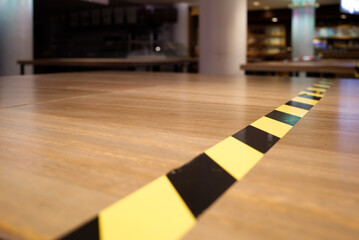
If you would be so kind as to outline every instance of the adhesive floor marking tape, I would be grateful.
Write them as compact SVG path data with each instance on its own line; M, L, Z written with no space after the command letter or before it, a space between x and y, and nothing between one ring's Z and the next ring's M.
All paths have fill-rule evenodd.
M185 235L196 223L198 217L236 181L241 179L255 166L268 150L276 144L321 98L326 89L320 88L309 87L291 100L229 137L210 148L183 166L171 171L166 175L160 177L119 201L104 209L95 218L59 239L68 240L95 240L140 239L178 239ZM313 85L329 85L333 83L328 80L321 80L321 84Z

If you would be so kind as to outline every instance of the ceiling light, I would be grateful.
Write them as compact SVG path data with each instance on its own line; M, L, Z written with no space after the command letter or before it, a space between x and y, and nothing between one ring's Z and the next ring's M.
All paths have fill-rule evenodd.
M273 22L278 22L278 18L274 17L270 20Z
M253 1L253 6L259 6L260 4L260 2L256 1L254 3Z
M347 16L343 14L343 15L340 16L341 19L347 19Z

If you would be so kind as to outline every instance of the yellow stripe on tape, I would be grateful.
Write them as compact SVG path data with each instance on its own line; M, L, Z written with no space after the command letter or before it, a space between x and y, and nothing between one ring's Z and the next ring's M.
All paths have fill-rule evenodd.
M236 139L232 137L229 137L212 147L205 151L205 155L206 154L226 171L238 180L245 176L250 169L262 158L264 154L247 145Z
M196 220L180 196L166 176L162 176L118 202L108 207L100 212L99 217L100 239L105 240L134 239L152 239L156 240L165 239L179 239L191 228L195 225Z
M315 100L304 98L298 96L292 99L292 101L294 101L298 102L312 105L316 105L318 102L319 101Z
M321 92L325 92L328 90L324 89L316 88L312 87L308 87L307 90L317 91Z
M331 86L320 84L313 84L313 86L320 87L328 88Z
M259 119L251 124L250 125L276 136L280 138L282 138L292 127L292 126L267 117L263 117Z
M283 105L279 107L276 110L286 113L294 115L299 117L303 117L308 111L308 110L303 109L287 105Z
M323 94L312 93L303 91L298 94L304 94L312 96L321 97L322 97L325 95Z

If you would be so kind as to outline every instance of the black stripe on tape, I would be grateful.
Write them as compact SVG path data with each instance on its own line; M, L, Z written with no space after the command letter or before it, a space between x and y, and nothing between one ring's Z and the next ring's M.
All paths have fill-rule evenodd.
M322 97L313 96L305 94L302 94L297 96L310 99L316 100L320 100L321 98Z
M80 240L84 239L89 240L98 240L100 239L99 232L99 228L98 230L99 224L98 217L97 217L93 219L72 232L64 237L60 238L60 240Z
M306 90L308 89L304 90L306 92L318 94L323 94L323 92L312 90Z
M310 110L313 106L309 104L302 103L294 101L290 101L285 104L287 105L303 109L308 110Z
M197 217L228 189L236 180L228 173L209 157L203 153L185 165L167 174L168 179L169 179L195 217Z
M280 138L277 137L259 129L250 125L233 135L233 137L239 140L257 150L263 153L266 153Z
M354 74L356 78L359 78L359 63L355 68Z
M286 113L275 110L265 116L273 119L290 125L293 126L301 119L300 117L296 116Z
M312 87L314 88L328 90L330 88L328 87L329 88L323 87L321 87L313 85Z

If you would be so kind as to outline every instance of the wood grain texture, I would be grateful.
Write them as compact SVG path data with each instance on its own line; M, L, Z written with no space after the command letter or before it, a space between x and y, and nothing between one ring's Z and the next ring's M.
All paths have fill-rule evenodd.
M0 78L0 194L0 238L10 237L14 239L54 239L96 215L98 211L134 191L159 176L187 162L208 148L251 123L286 102L317 79L278 78L274 77L227 77L185 74L157 73L92 72L77 73L34 75ZM195 228L187 235L185 239L356 239L359 233L359 147L359 96L359 82L349 79L337 80L324 97L260 162L245 178L237 183L206 212L200 218Z
M247 71L266 72L297 72L299 71L315 73L323 73L344 74L348 74L354 76L355 68L358 62L357 60L349 60L328 59L324 60L305 62L297 62L275 61L257 62L244 64L240 66L240 69Z

